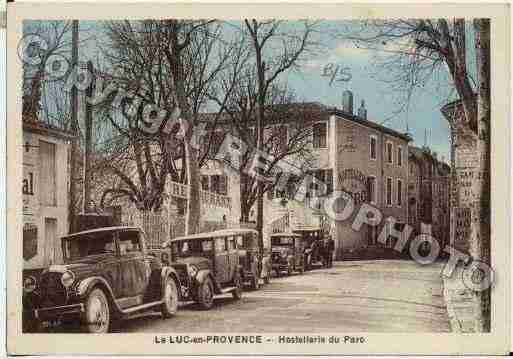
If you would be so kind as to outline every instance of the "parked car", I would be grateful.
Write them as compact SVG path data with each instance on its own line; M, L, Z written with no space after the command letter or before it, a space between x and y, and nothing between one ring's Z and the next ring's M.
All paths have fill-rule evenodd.
M178 276L174 268L162 265L159 259L146 253L144 231L135 227L106 227L71 234L61 239L64 263L59 265L52 265L41 274L39 282L25 281L24 292L31 297L31 312L35 320L42 322L58 322L69 319L79 319L82 328L91 333L104 333L109 331L113 318L127 317L131 314L145 310L159 308L164 318L171 317L177 312L179 296L178 287L179 283Z
M299 235L303 244L304 254L305 270L309 270L313 268L319 268L323 266L322 248L323 244L323 230L319 227L302 227L293 229L294 233Z
M241 269L235 235L232 230L219 230L217 231L197 234L175 238L164 243L163 248L171 248L171 265L179 275L181 295L186 301L195 301L204 309L210 309L213 305L214 296L226 293L231 293L235 300L239 300L242 295L242 284Z
M283 271L290 275L295 271L302 273L305 271L303 247L300 235L293 233L283 232L281 233L275 233L270 235L270 239L272 255L271 258L272 268L276 273L279 277Z
M264 278L264 283L269 283L270 275L272 270L271 265L269 249L263 247L261 251L258 239L258 232L251 229L238 229L232 231L236 237L237 246L239 251L239 262L242 268L241 275L244 283L249 285L251 289L256 290L259 288L259 282L260 278Z

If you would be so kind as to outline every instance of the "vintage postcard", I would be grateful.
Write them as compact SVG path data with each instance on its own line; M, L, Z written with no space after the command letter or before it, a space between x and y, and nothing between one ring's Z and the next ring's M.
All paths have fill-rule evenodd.
M509 352L510 284L509 139L510 123L510 19L507 5L447 4L281 4L49 3L13 2L8 5L7 237L8 299L8 351L12 354L250 355L265 354L505 354Z

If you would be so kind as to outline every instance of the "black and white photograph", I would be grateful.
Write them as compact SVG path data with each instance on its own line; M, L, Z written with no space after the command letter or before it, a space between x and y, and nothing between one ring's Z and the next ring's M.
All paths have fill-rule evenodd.
M10 284L21 288L16 292L18 335L49 338L63 334L75 342L92 343L98 338L115 334L119 343L127 332L144 335L147 345L177 354L181 345L263 345L290 346L301 352L301 345L318 345L318 351L388 352L373 346L370 334L489 335L505 330L504 317L494 315L494 306L504 302L504 282L510 273L493 253L509 251L509 232L500 239L497 231L509 230L507 214L493 209L509 198L509 187L493 187L497 161L495 143L510 144L493 126L508 129L509 92L496 101L492 94L507 87L493 84L496 56L505 41L494 43L495 15L470 16L450 10L442 17L419 11L409 16L300 17L282 18L269 11L266 16L178 16L165 12L151 16L106 18L97 5L94 16L16 17L17 35L8 50L20 69L12 78L18 115L8 117L8 133L14 133L21 184L8 182L8 191L16 192L17 238L8 238L7 251L17 254L19 267L8 269ZM493 354L507 348L498 345L488 347ZM431 348L426 349L443 355L445 347ZM9 132L12 123L20 130Z

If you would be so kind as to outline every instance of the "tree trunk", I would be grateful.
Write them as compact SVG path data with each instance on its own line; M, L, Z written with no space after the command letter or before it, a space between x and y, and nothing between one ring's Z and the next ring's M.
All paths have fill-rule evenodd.
M93 125L92 106L89 101L86 101L85 118L85 144L83 178L84 183L83 186L83 213L91 213L91 199L92 181L91 164L92 142L92 129ZM92 98L94 84L91 82L90 86L87 88L86 93L87 98ZM89 73L93 75L93 65L91 61L88 61L87 68Z
M258 80L257 107L257 121L256 125L257 133L257 149L260 154L263 149L264 122L265 92L265 63L262 59L262 49L258 41L258 29L256 21L253 20L254 31L252 34L254 47L256 58L257 76ZM263 236L263 206L264 186L264 182L260 180L257 180L257 208L256 229L259 234L259 243L261 251L263 252L264 243Z
M76 183L77 177L77 157L79 152L78 125L78 95L76 86L71 87L71 133L75 136L71 142L70 157L69 159L70 163L70 179L68 216L69 232L73 232L75 229L75 211L77 188ZM73 20L72 25L72 66L76 66L78 62L79 21L78 20Z
M474 176L475 201L473 205L474 215L472 224L470 248L473 258L484 262L490 266L490 182L490 123L491 117L490 110L490 23L488 19L474 19L478 80L477 109L477 119L478 131L477 148L479 159L476 176ZM480 292L476 292L475 296L476 310L476 332L490 332L490 289Z
M170 64L174 84L176 93L176 100L181 111L181 118L189 124L189 130L184 140L185 161L188 190L185 225L185 235L199 233L200 229L201 203L200 186L201 186L199 168L198 150L191 145L190 141L194 125L189 104L187 100L185 87L184 83L186 78L181 55L185 49L179 44L178 35L178 30L179 26L176 20L172 20L168 22L172 30L171 35L171 42L172 52L167 51L166 55Z
M185 141L185 158L187 174L188 192L188 196L186 214L185 234L190 234L199 233L200 229L201 204L200 202L201 198L200 193L200 180L197 150L192 147L189 141Z

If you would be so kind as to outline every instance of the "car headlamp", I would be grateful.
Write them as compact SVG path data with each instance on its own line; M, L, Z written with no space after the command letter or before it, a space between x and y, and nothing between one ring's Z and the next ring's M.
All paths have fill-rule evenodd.
M191 277L195 277L198 272L198 268L197 267L193 265L189 265L187 268L189 276Z
M35 278L31 276L27 276L23 281L23 290L25 293L29 293L33 292L36 288L37 286L37 282Z
M70 271L65 271L67 272L64 272L61 278L61 282L62 284L65 288L69 288L73 283L75 279L75 278L74 274Z

